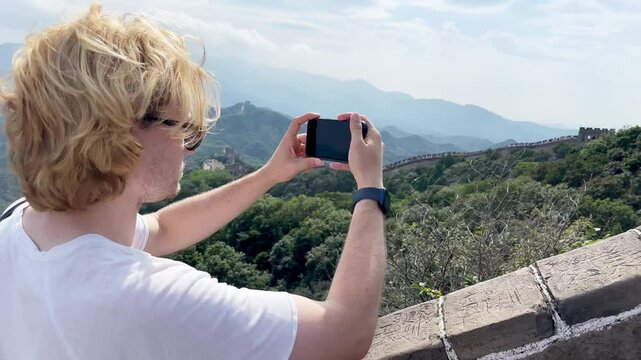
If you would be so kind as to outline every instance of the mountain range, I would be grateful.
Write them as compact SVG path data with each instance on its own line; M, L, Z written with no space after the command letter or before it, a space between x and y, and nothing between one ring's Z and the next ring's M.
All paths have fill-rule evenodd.
M223 108L221 117L216 124L211 134L206 137L198 152L193 157L192 161L198 161L208 157L215 153L220 153L222 148L231 147L247 162L258 165L267 161L281 140L291 121L291 117L274 111L268 108L258 107L248 102L243 102L229 107ZM418 135L406 134L394 134L386 129L382 129L381 134L385 143L385 162L389 163L416 155L452 151L462 151L462 149L452 144L436 144Z
M221 84L221 95L224 108L214 136L210 136L203 146L212 150L227 146L231 146L253 163L265 161L278 143L291 118L296 115L311 111L320 113L325 117L332 117L339 113L352 110L367 114L381 131L386 143L386 163L414 155L450 151L473 151L515 142L529 142L569 134L575 131L548 127L532 123L511 121L475 105L459 105L448 101L435 99L415 99L404 93L383 91L362 80L345 81L289 69L279 69L232 59L210 59L205 66L214 73ZM22 44L0 44L0 73L8 72L13 54Z
M459 147L472 150L486 147L487 142L494 143L512 139L518 142L530 142L577 133L573 130L549 127L530 122L509 120L476 105L460 105L449 101L437 99L416 99L405 93L383 91L362 80L345 81L289 69L281 69L249 63L235 59L212 59L206 65L215 75L221 84L223 105L228 106L245 101L271 108L288 115L293 116L307 112L317 112L326 117L331 117L346 111L358 111L369 116L380 129L392 126L410 134L428 136L428 140L438 143L452 143L457 146L461 140L469 140L479 144L486 143L480 147L468 144Z

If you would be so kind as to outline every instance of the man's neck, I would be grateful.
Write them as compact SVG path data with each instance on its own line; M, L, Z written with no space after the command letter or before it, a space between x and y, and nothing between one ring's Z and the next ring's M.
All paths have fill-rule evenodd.
M23 226L25 231L41 251L47 251L54 247L65 243L85 234L97 234L117 243L127 246L131 246L135 229L136 215L139 209L139 204L123 195L115 199L103 201L90 206L86 209L61 212L48 211L38 212L29 207L25 211L23 217Z

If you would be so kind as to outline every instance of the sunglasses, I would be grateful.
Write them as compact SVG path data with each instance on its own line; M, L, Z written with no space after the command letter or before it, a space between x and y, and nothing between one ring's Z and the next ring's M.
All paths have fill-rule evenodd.
M188 135L184 138L184 146L186 150L191 151L195 151L201 144L204 139L206 132L202 131L191 123L183 123L182 127ZM142 120L148 123L159 123L170 128L178 126L180 122L176 120L160 118L155 116L147 115Z

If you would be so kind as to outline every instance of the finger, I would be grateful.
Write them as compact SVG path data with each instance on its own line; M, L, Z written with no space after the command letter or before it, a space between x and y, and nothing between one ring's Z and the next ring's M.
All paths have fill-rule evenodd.
M307 113L305 114L300 116L293 119L289 127L287 132L290 134L297 134L301 126L305 123L310 120L315 119L320 117L320 114L316 113Z
M348 165L349 164L335 162L331 162L328 167L334 170L345 171L349 171L350 169Z
M356 113L352 113L350 117L351 144L352 145L360 143L364 143L362 131L362 126L360 114Z
M296 152L296 157L305 157L307 156L306 151L306 145L301 143L299 143L299 146Z
M305 133L301 133L303 134L298 134L297 137L298 142L302 144L306 144L307 134Z
M367 116L363 115L361 115L361 120L368 124L368 130L367 137L370 137L370 133L372 135L371 138L378 140L382 139L380 133L377 129L373 123L369 120Z
M320 159L316 158L307 158L303 159L298 159L301 161L302 165L302 170L310 170L317 167L321 167L324 166L324 162Z
M337 118L339 120L349 120L351 116L352 112L346 112L348 113L343 113L338 115Z

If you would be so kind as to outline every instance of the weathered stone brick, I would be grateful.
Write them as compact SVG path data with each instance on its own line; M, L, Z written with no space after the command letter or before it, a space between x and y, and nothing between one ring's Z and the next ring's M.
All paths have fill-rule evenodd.
M439 337L439 320L437 310L437 301L430 301L398 311L380 318L372 345L368 354L365 359L406 359L447 360L443 345Z
M446 334L460 360L473 359L487 354L511 349L552 336L554 332L554 326L550 312L530 270L526 268L449 294L445 297L444 310Z
M601 331L589 333L563 341L557 342L551 345L542 352L538 353L526 358L528 360L554 360L577 359L597 359L636 360L641 359L641 316L636 316L618 324L614 324L607 328Z
M570 252L536 262L542 275L557 303L560 316L570 325L586 321L595 318L613 315L633 308L641 302L641 242L636 234L632 232L627 232L592 245L574 250Z

